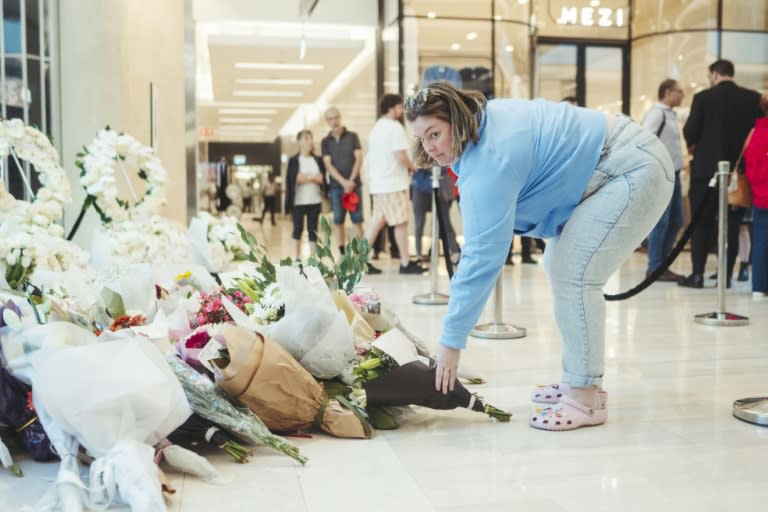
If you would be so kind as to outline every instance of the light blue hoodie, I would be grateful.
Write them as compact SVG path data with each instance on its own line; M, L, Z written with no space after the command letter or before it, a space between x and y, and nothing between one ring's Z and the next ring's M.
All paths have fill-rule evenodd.
M514 233L542 238L558 236L579 201L596 167L606 138L607 125L604 113L543 100L490 100L482 120L477 143L470 142L453 168L459 178L458 182L465 239L460 265L451 282L450 299L440 344L459 349L465 348L467 337L479 318L504 263Z

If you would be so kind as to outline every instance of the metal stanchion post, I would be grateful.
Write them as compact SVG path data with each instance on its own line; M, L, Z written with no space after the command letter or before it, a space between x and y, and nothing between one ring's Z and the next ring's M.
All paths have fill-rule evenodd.
M413 303L423 305L443 305L448 304L449 297L448 295L437 292L438 278L439 229L438 222L436 194L433 192L439 188L440 167L434 166L432 169L432 186L433 190L432 199L432 237L430 266L431 290L429 293L417 295L413 297Z
M715 312L696 315L695 321L701 324L713 326L741 326L749 324L749 318L744 316L726 312L727 256L727 228L728 206L727 202L728 186L728 181L730 174L730 162L721 160L718 164L718 170L716 175L718 182L718 277L717 281L718 295L718 306Z
M501 274L496 281L494 303L494 320L490 323L477 325L470 333L473 337L492 339L511 339L526 337L526 329L509 324L503 322L502 317L503 296L502 291L503 282Z

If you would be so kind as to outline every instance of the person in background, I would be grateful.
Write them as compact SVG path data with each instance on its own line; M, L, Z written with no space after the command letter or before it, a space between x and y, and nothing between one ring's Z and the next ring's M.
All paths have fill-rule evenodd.
M656 223L667 205L674 186L674 167L661 141L628 118L543 100L487 100L482 95L436 82L407 101L407 117L418 140L414 155L418 166L449 165L458 176L465 238L460 265L451 282L449 302L436 359L435 386L445 394L453 388L461 352L496 283L514 233L548 238L544 264L552 287L555 317L564 341L562 384L550 386L555 401L536 405L528 423L533 427L548 430L568 430L605 423L607 414L603 382L606 311L602 287ZM535 402L544 401L538 388L531 394Z
M275 216L277 205L277 196L278 192L277 185L274 174L270 173L267 177L267 179L262 188L262 195L263 207L261 215L258 219L253 218L263 224L264 219L268 211L271 217L271 224L276 226Z
M578 106L578 98L575 96L565 96L561 101L569 104L573 106Z
M413 175L411 189L411 200L413 208L414 220L415 225L414 229L416 257L419 261L429 261L429 256L424 252L422 252L422 240L426 218L426 214L432 210L432 174L431 169L418 169Z
M350 131L343 125L340 111L335 106L325 110L325 119L331 131L321 140L321 152L323 161L329 175L329 196L333 213L333 234L340 252L343 254L346 243L346 235L344 227L347 211L342 205L342 198L345 193L355 192L359 199L356 209L349 212L355 231L355 235L359 238L363 238L363 225L362 186L360 178L360 172L362 164L362 150L358 135L354 132Z
M658 87L658 103L645 114L641 125L658 137L669 153L675 168L675 180L673 193L669 203L661 218L648 237L647 249L648 259L646 277L651 275L671 252L684 221L683 203L680 178L680 174L683 164L683 154L680 129L674 108L680 106L684 97L684 93L679 83L673 79L665 79ZM683 277L667 269L659 276L658 281L667 282L677 282Z
M409 144L405 129L402 124L404 110L402 96L395 94L384 94L379 103L379 118L372 129L369 138L367 162L369 171L370 191L374 198L372 218L365 235L371 247L376 237L385 226L393 226L400 255L400 264L399 273L404 274L420 274L425 271L416 261L410 261L408 246L408 224L410 205L409 196L410 174L418 170L408 154ZM369 263L369 273L376 273L377 268L372 270Z
M711 87L694 95L689 116L683 128L683 133L693 159L691 163L691 181L689 193L691 212L695 213L700 207L705 209L693 231L691 241L692 273L678 282L680 286L703 289L705 268L709 250L713 246L717 234L716 219L717 206L714 194L710 191L709 182L716 172L719 161L729 161L732 166L737 161L747 135L757 119L763 115L760 109L760 94L755 91L740 87L734 81L735 69L733 63L727 60L718 60L709 66ZM738 252L738 234L744 208L729 208L728 223L727 286L730 286L731 276Z
M314 254L317 240L317 233L318 221L321 211L322 199L325 193L325 167L322 159L314 154L314 145L313 136L311 130L303 129L297 135L300 151L289 159L286 176L285 212L292 214L293 226L292 237L295 241L294 258L298 260L301 255L301 240L305 216L307 220L307 229L310 248L310 254Z
M765 113L764 117L758 118L748 140L744 153L747 179L751 186L753 203L752 214L752 290L754 299L762 300L768 298L768 95L763 95L760 101L761 110Z
M243 188L243 213L251 213L252 209L253 187L253 180L248 180Z
M221 157L219 161L216 165L216 186L217 208L218 212L225 212L228 207L231 203L231 201L226 194L226 188L229 183L229 173L230 167L226 157Z
M746 210L740 226L739 235L739 247L738 256L740 264L737 280L741 282L745 282L749 280L749 267L751 259L751 238L752 208Z
M417 260L425 262L430 260L429 255L422 252L424 228L426 213L432 211L433 192L432 185L432 169L420 169L413 175L411 191L411 199L413 207L415 227L414 229ZM453 182L446 167L441 167L437 200L437 204L443 223L442 227L448 242L448 249L450 253L450 258L453 264L457 264L460 257L460 249L457 241L456 234L450 219L450 210L453 199ZM433 213L433 222L439 218Z

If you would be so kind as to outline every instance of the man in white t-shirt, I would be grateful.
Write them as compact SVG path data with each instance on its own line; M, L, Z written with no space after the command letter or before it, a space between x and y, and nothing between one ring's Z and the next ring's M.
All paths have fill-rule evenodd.
M395 238L400 251L400 274L420 274L424 271L417 262L410 261L408 247L408 221L410 209L409 189L410 185L410 174L418 170L408 154L409 142L402 121L404 113L403 99L400 95L386 94L380 99L379 112L381 116L375 124L369 135L367 162L370 192L373 198L373 207L372 220L367 229L366 237L371 247L381 229L388 225L394 227ZM369 264L369 273L379 273L378 269L372 268Z

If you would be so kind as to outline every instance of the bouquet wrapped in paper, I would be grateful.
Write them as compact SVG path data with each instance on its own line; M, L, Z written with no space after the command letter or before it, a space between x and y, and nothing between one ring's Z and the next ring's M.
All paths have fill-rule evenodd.
M37 416L32 400L32 391L30 386L17 379L5 368L4 364L0 360L0 421L13 429L25 447L35 461L48 461L54 459L55 455L51 448L50 441Z
M135 511L165 510L152 447L183 423L191 413L183 390L161 355L148 340L135 338L129 341L105 342L78 347L39 351L31 357L34 370L32 376L36 407L44 410L51 423L74 438L96 458L91 467L89 495L91 505L105 507L112 503L118 490L123 500Z
M319 270L315 267L300 268L283 266L277 269L277 282L285 307L285 315L277 322L266 326L258 324L226 303L227 309L235 322L268 337L282 346L311 374L318 378L326 379L337 376L354 356L354 347L353 336L345 314L337 309L335 302Z
M238 442L218 425L204 418L196 413L193 413L180 427L175 430L168 436L168 440L173 443L184 446L195 446L207 444L222 449L227 453L236 461L242 463L247 462L247 458L251 454L249 450Z
M376 406L381 407L414 405L443 410L464 408L483 413L504 422L509 421L511 414L485 403L482 398L469 392L457 379L454 383L454 389L447 394L435 389L436 368L432 359L419 355L415 347L406 336L396 329L382 335L373 342L371 350L366 359L360 363L354 371L360 378L358 383L364 392L364 398L360 399L366 406Z
M10 471L15 475L19 477L23 476L23 473L19 467L14 463L10 452L1 439L0 440L0 465L1 465Z
M300 454L298 448L280 437L272 434L264 423L249 409L236 407L218 387L206 376L196 371L182 360L171 354L165 354L166 361L180 382L186 394L191 407L196 414L219 425L243 439L253 444L263 444L281 452L293 458L303 464L308 460Z
M217 371L216 380L220 387L254 411L270 429L280 431L293 431L306 430L314 426L338 437L349 438L369 438L372 432L369 423L357 412L344 407L336 400L328 397L323 388L280 344L242 327L226 327L220 332L226 341L229 360L212 360Z

